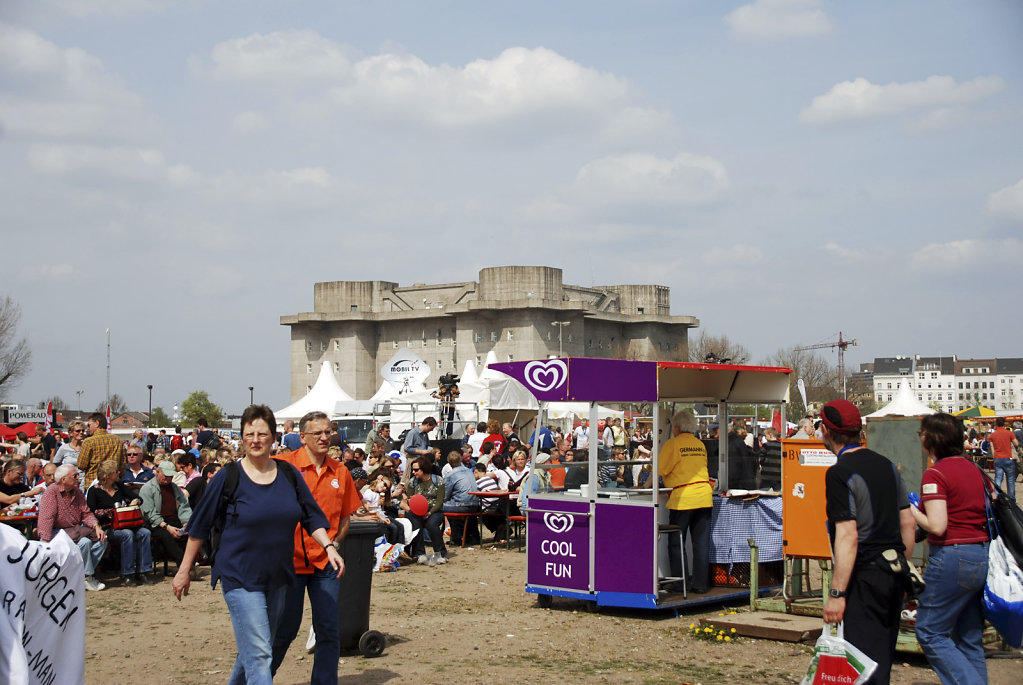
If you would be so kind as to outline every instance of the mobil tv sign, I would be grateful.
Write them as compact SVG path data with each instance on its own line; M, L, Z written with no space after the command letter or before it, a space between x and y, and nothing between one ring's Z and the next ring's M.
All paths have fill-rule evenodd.
M546 502L535 496L529 499L527 546L528 555L527 584L548 587L585 591L589 590L590 531L589 502Z

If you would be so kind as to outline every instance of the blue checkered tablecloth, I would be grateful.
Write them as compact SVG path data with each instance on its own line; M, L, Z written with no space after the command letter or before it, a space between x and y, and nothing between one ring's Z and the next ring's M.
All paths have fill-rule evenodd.
M712 513L710 562L722 564L750 563L750 550L747 540L752 537L758 544L760 563L783 560L782 539L782 497L763 497L750 501L734 498L715 497Z

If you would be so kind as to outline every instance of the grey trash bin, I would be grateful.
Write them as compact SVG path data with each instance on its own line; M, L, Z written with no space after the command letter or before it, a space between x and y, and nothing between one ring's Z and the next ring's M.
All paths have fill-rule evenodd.
M369 630L369 616L373 571L375 563L374 541L385 531L383 524L373 521L352 521L345 539L341 543L339 552L345 562L345 573L341 580L339 600L339 624L341 654L359 652L367 657L376 657L382 653L386 645L385 637L379 632Z

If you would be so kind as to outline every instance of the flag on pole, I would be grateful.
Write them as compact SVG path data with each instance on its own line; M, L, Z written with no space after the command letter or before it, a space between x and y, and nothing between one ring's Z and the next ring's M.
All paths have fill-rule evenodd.
M49 434L52 428L53 406L52 400L47 406L44 427L46 433Z
M772 427L776 429L783 438L786 435L782 431L781 411L775 410L772 415L772 421L771 423Z
M106 410L106 421L108 430L112 430L112 414L111 407L108 403Z
M804 380L801 377L797 382L797 386L801 396L805 410L808 407Z

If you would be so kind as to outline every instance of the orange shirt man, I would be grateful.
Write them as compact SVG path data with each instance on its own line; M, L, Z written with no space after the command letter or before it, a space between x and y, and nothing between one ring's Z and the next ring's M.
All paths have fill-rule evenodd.
M336 682L340 650L338 621L340 581L328 564L325 550L309 536L301 526L296 526L294 560L297 584L288 588L273 644L271 669L275 673L300 628L305 592L309 593L316 643L311 683ZM362 501L347 467L328 456L331 434L330 420L323 412L310 412L300 419L299 429L302 447L293 452L283 454L279 458L292 464L302 475L314 498L326 516L329 524L328 532L336 547L348 532L350 517L361 505Z

